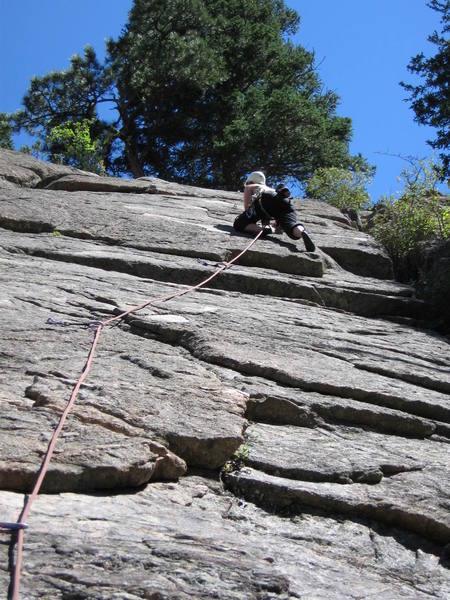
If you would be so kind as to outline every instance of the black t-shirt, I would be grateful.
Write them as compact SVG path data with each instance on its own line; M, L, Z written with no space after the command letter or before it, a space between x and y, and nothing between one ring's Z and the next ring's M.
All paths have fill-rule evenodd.
M296 239L292 232L293 228L298 224L296 212L289 198L286 198L283 194L274 192L263 192L259 202L262 209L272 217L285 232L291 238ZM260 219L264 219L267 218L267 214L264 215L262 210L258 210L258 202L256 202L256 210Z
M272 217L278 221L284 216L290 213L295 214L295 210L291 203L290 199L271 191L261 193L260 201L263 209Z

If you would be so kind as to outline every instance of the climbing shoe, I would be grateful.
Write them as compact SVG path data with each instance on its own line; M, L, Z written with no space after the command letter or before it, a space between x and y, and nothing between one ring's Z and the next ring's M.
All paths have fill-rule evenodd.
M315 245L309 236L306 232L307 231L303 231L302 234L302 238L305 245L306 250L309 252L315 252L316 248Z

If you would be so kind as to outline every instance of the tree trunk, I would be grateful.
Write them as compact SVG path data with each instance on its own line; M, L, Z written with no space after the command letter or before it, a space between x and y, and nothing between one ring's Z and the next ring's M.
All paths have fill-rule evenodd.
M137 155L129 146L125 140L123 140L125 144L125 151L127 163L130 170L135 179L137 178L145 176L145 174Z
M127 110L122 100L117 101L117 108L122 121L122 127L120 130L120 138L123 142L125 146L125 157L130 171L135 178L143 177L145 174L140 160L139 159L136 147L134 125L127 115Z

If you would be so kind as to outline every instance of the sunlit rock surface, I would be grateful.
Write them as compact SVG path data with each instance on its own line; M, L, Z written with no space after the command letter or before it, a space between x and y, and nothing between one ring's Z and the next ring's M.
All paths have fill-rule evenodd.
M339 211L314 200L295 200L297 212L319 248L312 254L283 235L259 240L241 259L202 289L144 309L103 330L92 368L66 423L40 494L28 518L20 596L29 599L103 598L386 598L447 598L450 594L449 558L450 554L450 357L448 340L427 328L427 307L415 298L413 290L392 280L391 262L371 237L354 229ZM1 387L0 398L0 521L15 521L32 486L54 427L86 362L95 323L154 298L162 298L200 282L243 249L252 239L233 233L232 222L242 208L242 194L182 186L155 179L128 180L100 177L0 150ZM10 587L15 535L1 530L0 587L5 598Z

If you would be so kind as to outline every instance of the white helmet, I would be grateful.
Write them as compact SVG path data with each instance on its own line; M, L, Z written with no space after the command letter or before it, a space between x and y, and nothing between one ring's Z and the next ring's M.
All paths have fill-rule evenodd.
M251 173L250 174L247 178L245 184L257 183L258 184L265 185L266 183L266 179L264 173L260 171L256 171Z

